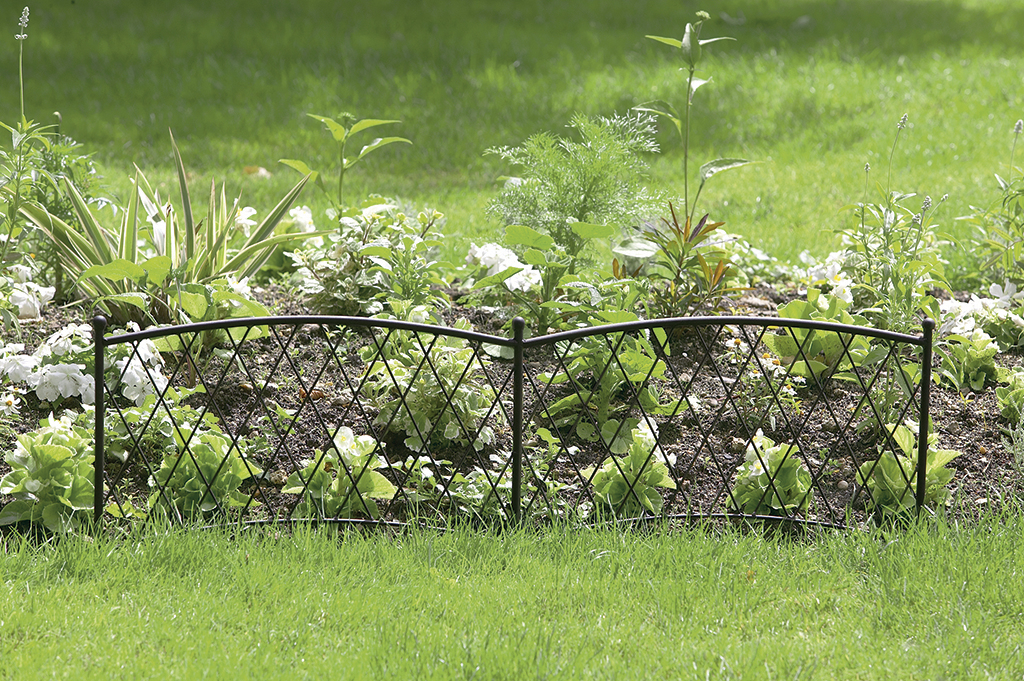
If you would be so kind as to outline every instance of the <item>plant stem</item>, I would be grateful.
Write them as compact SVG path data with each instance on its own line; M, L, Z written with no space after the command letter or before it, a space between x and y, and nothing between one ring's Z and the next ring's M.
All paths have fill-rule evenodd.
M345 150L346 140L342 140L339 144L339 153L340 167L338 189L338 203L337 208L339 213L339 217L344 208L343 203L343 183L345 171L345 160L344 156Z
M24 92L23 60L23 50L24 40L19 40L19 82L20 96L21 118L23 125L26 121L25 115Z
M687 90L685 94L686 100L686 105L684 109L684 137L683 141L684 151L684 215L686 216L687 226L691 221L692 215L690 211L688 200L688 157L689 143L690 121L690 108L692 104L692 84L695 68L694 66L690 66L687 84Z

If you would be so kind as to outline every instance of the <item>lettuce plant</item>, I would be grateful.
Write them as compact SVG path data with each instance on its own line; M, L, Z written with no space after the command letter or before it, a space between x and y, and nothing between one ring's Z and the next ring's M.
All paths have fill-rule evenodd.
M599 514L609 512L618 517L635 517L646 514L655 515L660 514L665 503L658 488L675 489L676 485L669 472L668 466L675 463L657 444L656 434L644 425L639 425L631 431L632 440L626 455L622 457L610 456L597 468L587 468L580 473L594 485L595 511Z
M1018 424L1021 420L1021 415L1024 408L1024 371L1015 371L1000 379L1006 384L996 388L995 392L1001 416L1012 424Z
M325 519L366 517L377 519L380 515L375 499L392 499L398 489L377 470L389 467L388 462L379 452L377 441L369 435L355 436L350 428L342 426L335 431L331 447L325 452L316 449L313 459L307 462L303 469L290 474L281 492L302 495L302 499L293 512L293 516Z
M173 509L187 518L200 517L218 510L223 511L230 507L259 505L239 490L244 481L261 474L262 470L246 459L240 451L216 425L204 430L190 423L179 423L174 430L175 449L164 455L160 467L152 476L151 485L154 489L149 498L149 507L154 508Z
M827 378L839 369L859 364L867 358L870 350L868 340L861 336L846 337L835 332L801 328L790 328L782 335L766 334L762 341L794 376ZM819 290L810 287L807 292L807 301L794 300L778 308L779 318L826 321L850 325L864 325L866 321L847 312L848 303L833 294L821 294Z
M415 452L423 452L429 445L465 444L469 441L478 452L495 438L492 428L482 423L492 411L501 412L493 406L497 397L494 391L482 378L473 350L462 339L446 336L426 340L408 332L395 331L390 334L387 342L363 348L363 359L368 362L365 375L364 391L380 411L374 423L406 434L405 444ZM424 307L414 307L407 311L407 315L421 315L424 320L428 314ZM455 328L470 330L472 326L465 320L457 320Z
M778 444L758 431L746 448L744 461L737 470L733 487L727 501L728 510L757 515L778 515L788 517L807 510L812 496L812 477L804 462L798 457L799 451L796 445Z
M948 338L944 347L939 350L941 364L938 373L941 380L945 380L962 393L983 391L986 381L996 381L997 369L995 363L995 356L998 352L998 345L983 331L978 330L969 336L953 335Z
M909 423L899 425L891 424L887 426L899 451L884 450L878 460L863 462L857 472L857 482L868 491L868 508L882 518L892 518L906 514L915 508L917 487L917 424ZM952 480L954 472L944 466L960 455L960 451L937 449L937 433L930 432L927 441L927 460L924 505L931 507L947 504L949 499L948 483Z
M0 526L25 521L40 523L53 532L66 532L79 529L91 515L94 503L94 476L92 434L89 430L75 425L70 414L56 419L52 414L40 422L41 427L29 433L18 435L15 449L4 457L12 470L0 480L0 494L10 495L16 499L0 509Z

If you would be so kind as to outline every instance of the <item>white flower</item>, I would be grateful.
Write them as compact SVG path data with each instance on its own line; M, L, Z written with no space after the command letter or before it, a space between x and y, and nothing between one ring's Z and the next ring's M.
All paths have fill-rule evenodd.
M88 324L69 324L49 337L46 342L53 355L62 356L69 353L75 354L86 351L91 347L92 339L92 330Z
M1005 280L1004 285L1000 286L999 284L993 283L989 288L989 293L996 300L995 305L1000 308L1009 308L1014 302L1024 297L1024 292L1018 294L1016 285L1008 280Z
M289 215L293 220L299 230L306 233L316 231L312 212L310 208L304 205L304 206L293 208L289 211Z
M28 385L34 389L40 400L52 402L59 397L67 398L75 396L80 397L85 404L91 402L95 385L93 377L83 374L84 365L76 364L63 364L59 365L43 365L39 371L29 376L27 380Z
M0 373L6 374L9 380L13 382L18 382L27 381L29 377L41 363L38 357L27 355L10 355L0 359Z
M246 277L239 281L234 276L229 274L226 278L227 283L232 292L242 297L249 298L251 295L251 289L247 282L249 278Z
M13 277L16 283L24 283L32 280L32 270L29 266L15 264L9 266L8 270Z
M256 209L251 207L244 207L236 214L235 223L236 227L241 227L246 237L249 237L250 233L250 228L256 225L256 222L250 218L256 214Z
M162 374L159 367L147 368L136 355L130 358L126 357L117 361L116 366L121 371L122 393L125 397L134 401L137 405L141 405L148 395L163 392L168 383L168 379Z
M0 415L5 415L12 416L18 414L20 403L19 397L14 392L9 392L0 396Z
M514 252L495 243L488 243L481 246L471 244L465 260L467 264L481 266L486 268L486 276L492 276L510 268L517 268L521 270L507 279L503 283L506 288L511 291L519 290L524 291L541 284L541 274L531 266L521 263Z
M19 318L24 320L31 319L38 319L45 304L51 300L55 293L55 287L47 287L39 286L31 282L23 282L14 284L9 300L19 311Z

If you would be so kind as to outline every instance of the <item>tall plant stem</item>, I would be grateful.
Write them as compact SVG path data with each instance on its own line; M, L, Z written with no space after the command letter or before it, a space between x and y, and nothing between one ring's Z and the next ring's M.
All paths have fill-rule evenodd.
M692 103L692 84L695 68L694 66L690 66L687 84L686 99L686 105L684 109L684 137L683 141L684 153L684 214L686 217L687 225L691 223L692 217L689 205L688 180L689 175L688 170L689 135L690 131L690 110Z
M1013 162L1017 140L1020 134L1015 132L1014 137L1013 143L1012 143L1007 181L1012 183L1012 178L1014 170Z
M23 50L24 40L19 40L19 80L20 98L21 120L24 125L27 121L25 115L24 81L23 70Z
M343 199L343 183L345 172L345 144L346 140L342 140L339 144L339 156L340 166L338 188L338 203L337 208L340 214L344 210Z

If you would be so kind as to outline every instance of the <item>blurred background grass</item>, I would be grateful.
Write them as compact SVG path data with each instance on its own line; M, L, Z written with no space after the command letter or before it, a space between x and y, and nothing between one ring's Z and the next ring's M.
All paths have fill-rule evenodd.
M963 234L952 219L997 198L993 173L1007 174L1013 123L1024 114L1024 68L1020 48L1024 8L1017 0L734 0L713 3L631 0L492 2L488 0L346 2L247 0L94 3L55 0L33 5L25 49L26 115L40 122L61 111L64 130L94 152L108 193L124 196L133 162L168 196L173 188L168 128L173 130L200 197L213 179L227 182L228 191L264 213L298 178L279 158L303 159L319 170L337 168L336 153L328 135L306 113L402 119L381 134L406 136L415 144L390 146L369 158L345 179L349 197L381 192L447 213L450 255L458 260L470 240L497 239L499 224L483 210L497 190L496 178L515 171L483 151L492 146L513 145L542 130L562 131L573 112L607 115L658 97L681 105L685 83L676 51L644 38L645 34L679 36L698 8L712 11L702 36L731 35L738 40L710 45L699 75L714 79L695 95L690 171L718 156L745 157L762 163L715 177L702 196L702 208L774 255L793 259L803 248L822 255L836 244L830 231L852 218L838 209L864 198L864 163L883 184L896 123L905 111L911 117L893 161L893 189L950 198L939 217L943 227ZM0 56L0 120L14 123L18 115L17 43L13 38L22 4L3 1L0 10L11 36ZM651 184L681 194L683 155L672 130L662 126L662 155L652 158ZM300 199L321 216L327 202L309 188ZM245 166L263 166L273 173L268 181L244 174Z

